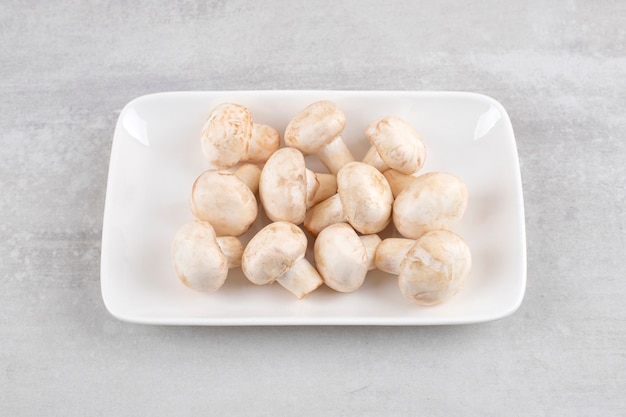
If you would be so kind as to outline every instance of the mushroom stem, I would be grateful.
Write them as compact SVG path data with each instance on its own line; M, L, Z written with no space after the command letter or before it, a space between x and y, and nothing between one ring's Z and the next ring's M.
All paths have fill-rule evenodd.
M323 282L323 280L317 271L306 258L303 257L297 261L283 274L277 279L277 282L286 289L301 299L305 298L310 293L319 287Z
M380 171L383 172L387 171L390 167L382 160L379 153L375 147L372 145L361 162L371 165Z
M334 195L311 208L307 213L304 222L305 228L312 234L316 236L325 228L331 224L347 222L347 217L345 216L342 204L338 194L334 194Z
M257 165L249 163L245 163L238 167L234 174L236 176L251 190L254 195L258 192L261 169Z
M415 240L402 238L387 238L380 243L376 249L374 261L376 268L382 271L396 275L399 275L401 262L415 242Z
M393 169L389 169L385 171L384 170L383 174L387 180L391 188L392 194L394 199L417 178L414 176L409 174L405 174Z
M364 235L359 237L366 250L368 268L368 271L376 268L375 261L375 255L378 247L381 242L381 238L376 234L372 234L370 235Z
M277 130L270 126L259 124L253 124L251 138L248 144L248 148L244 159L254 162L264 162L280 147L280 135Z
M336 175L340 168L346 164L355 160L354 157L339 135L329 143L321 148L317 153L318 156L322 162L328 169L331 173Z
M243 252L243 248L242 244L238 238L230 236L226 236L224 237L217 237L217 243L226 258L227 264L229 269L241 266L241 261Z
M331 174L316 173L306 168L307 200L307 209L312 207L318 203L334 195L337 191L337 185L336 176Z

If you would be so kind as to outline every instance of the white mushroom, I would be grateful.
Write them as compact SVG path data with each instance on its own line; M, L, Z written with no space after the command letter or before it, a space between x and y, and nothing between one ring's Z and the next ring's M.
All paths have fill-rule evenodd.
M375 257L375 264L378 269L398 276L399 287L404 296L418 304L431 305L443 302L456 294L468 278L471 268L471 256L469 248L462 238L452 232L444 230L435 230L427 233L417 240L394 238L385 239L378 246Z
M200 175L193 184L190 203L192 212L197 219L207 221L213 225L218 236L238 236L244 233L256 219L258 212L258 205L254 193L258 188L260 173L260 168L253 164L243 164L233 173L223 171L209 170Z
M346 120L345 115L337 105L330 101L318 101L308 106L294 117L288 125L285 132L284 139L287 146L295 147L305 154L316 154L332 174L337 174L340 168L349 162L354 161L354 157L341 138L341 134L345 126Z
M223 169L232 167L241 161L263 162L279 147L280 141L279 133L270 126L253 124L252 116L247 108L241 105L232 103L222 103L214 108L208 115L203 127L201 137L201 142L203 154L214 167Z
M182 225L175 235L172 244L172 259L175 271L180 280L188 287L197 291L206 292L213 292L220 288L225 282L229 269L240 266L243 249L241 242L236 237L217 237L213 228L208 222L195 220Z
M252 136L248 144L247 153L242 160L258 163L263 163L280 147L280 135L278 131L269 125L258 124L254 123L253 125Z
M374 255L377 247L381 240L376 234L362 236L358 236L352 227L345 223L337 223L327 227L319 233L314 245L315 264L326 285L339 292L351 292L361 287L369 270L374 269Z
M456 225L463 215L467 207L468 199L467 189L462 180L452 174L437 172L432 172L417 176L409 186L399 193L393 205L393 221L398 231L405 237L415 239L432 230L450 230Z
M297 148L281 148L268 159L261 173L259 188L259 195L267 216L273 221L284 221L299 224L304 221L306 210L315 204L335 194L337 189L336 178L331 174L317 174L306 168L304 157Z
M411 125L402 119L397 117L385 117L370 124L366 129L365 133L368 140L372 145L368 152L362 161L372 165L382 172L390 168L395 169L402 173L409 174L417 172L422 166L425 160L426 154L426 149L421 138Z
M370 165L360 162L350 162L340 169L337 175L338 193L311 208L305 218L304 227L315 236L322 230L333 223L348 222L354 229L363 234L372 234L380 232L390 223L393 199L389 184L381 173Z
M259 285L269 284L276 281L300 299L305 297L321 285L323 281L317 271L304 256L306 251L307 239L303 231L292 223L284 222L274 222L261 229L250 241L243 252L242 263L242 269L246 277L253 283Z

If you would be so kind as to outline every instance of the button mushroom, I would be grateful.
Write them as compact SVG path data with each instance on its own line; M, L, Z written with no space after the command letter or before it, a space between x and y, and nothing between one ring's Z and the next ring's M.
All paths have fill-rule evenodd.
M417 240L397 238L389 238L382 241L378 246L375 257L375 264L378 269L398 276L399 287L404 296L418 304L431 305L443 302L457 293L467 279L471 269L471 256L469 248L462 238L452 232L444 230L435 230L427 233Z
M352 154L341 138L341 134L345 126L346 120L345 115L337 105L330 101L319 101L309 105L294 117L288 125L285 132L284 139L287 146L295 147L305 154L316 154L332 174L336 174L342 166L355 159Z
M318 272L305 257L307 239L303 231L294 224L286 222L274 222L261 229L250 241L244 250L242 258L242 269L246 277L253 283L259 285L269 284L276 281L300 299L305 297L321 285L323 281Z
M385 117L370 124L366 129L365 133L368 140L372 145L365 157L364 156L363 162L370 164L382 172L390 168L394 169L405 174L411 174L417 172L423 165L426 155L426 149L421 138L411 125L402 119L397 117Z
M253 125L252 136L248 144L247 154L241 160L259 163L263 163L280 147L280 135L276 129L268 125L258 124L254 123Z
M334 195L311 208L305 218L304 227L315 236L322 230L333 223L349 222L354 229L363 234L372 234L380 232L390 223L393 199L389 184L381 173L370 165L360 162L349 162L337 174L338 193Z
M234 173L212 170L206 171L197 178L192 187L191 200L191 210L195 217L201 220L207 221L213 225L218 236L238 236L244 233L256 219L258 212L258 205L254 193L258 188L260 173L260 168L253 164L243 164Z
M201 139L202 151L206 158L214 167L223 169L232 167L241 161L264 162L279 147L280 141L279 133L270 126L262 125L254 125L252 116L247 108L241 105L232 103L222 103L214 108L208 115L202 130Z
M327 227L319 233L314 245L315 264L326 285L339 292L351 292L361 287L368 271L374 269L374 255L377 247L381 240L376 234L362 236L358 236L352 227L345 223L337 223Z
M305 217L306 210L315 204L335 194L337 189L336 178L331 174L317 174L306 168L304 158L301 152L295 148L282 148L275 152L266 162L260 176L259 195L267 216L273 221L285 221L297 224L302 223Z
M182 283L193 290L210 293L220 288L226 280L229 269L240 266L243 249L241 242L236 237L217 237L213 228L210 223L198 220L194 220L181 226L175 235L172 244L172 259L175 271Z
M457 177L451 174L438 172L432 172L417 176L409 186L399 193L393 204L393 220L397 229L404 237L416 239L431 230L451 230L459 221L467 208L468 194L465 184Z

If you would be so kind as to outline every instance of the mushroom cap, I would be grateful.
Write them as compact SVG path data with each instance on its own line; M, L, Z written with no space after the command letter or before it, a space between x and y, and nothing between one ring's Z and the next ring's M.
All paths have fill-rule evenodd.
M244 233L256 219L258 212L257 200L251 190L234 174L227 172L210 170L204 172L197 178L192 187L191 200L191 210L195 217L201 220L208 221L214 228L217 236L238 236Z
M271 126L259 124L253 124L252 134L247 151L247 160L258 163L265 162L280 146L280 135L278 131Z
M301 152L295 148L281 148L268 159L262 170L259 185L259 195L267 216L273 221L285 221L297 224L302 223L306 214L307 202L307 179L305 161Z
M244 250L242 258L242 269L245 276L254 284L261 285L272 283L287 271L300 259L304 257L307 245L307 239L303 231L292 223L286 222L274 222L264 227L251 239Z
M314 253L316 266L326 285L339 292L350 292L359 288L363 283L368 270L369 261L366 249L360 238L351 226L345 223L335 223L320 232L314 244Z
M211 164L218 168L228 168L234 166L246 155L253 129L252 115L247 108L241 105L230 103L222 103L214 108L208 115L202 130L201 139L202 152Z
M471 256L469 248L462 238L452 232L445 230L435 230L425 234L419 239L415 243L407 253L400 266L400 273L398 279L400 289L404 296L419 304L426 305L436 304L444 301L455 295L463 285L469 275L471 268Z
M380 119L370 124L366 129L365 133L368 140L376 149L383 161L391 168L406 174L411 174L419 170L422 166L425 160L426 154L426 148L421 138L411 125L402 119L397 117L389 116Z
M389 185L383 174L370 165L360 162L350 162L342 167L337 175L338 193L344 213L349 223L359 232L363 234L371 234L380 232L390 223L393 201L392 193Z
M222 252L216 238L216 234L211 224L197 219L181 226L176 233L172 243L172 259L175 271L180 280L188 287L197 291L208 292L213 292L222 286L226 279L228 272L227 258Z
M398 194L393 206L393 221L398 231L407 238L417 239L425 233L431 230L450 230L456 225L463 215L467 207L468 201L468 194L466 186L459 178L452 174L437 172L432 172L417 176L410 185Z
M285 130L284 139L286 145L297 148L306 154L316 153L324 146L332 141L341 134L345 126L346 120L345 115L341 109L333 102L329 101L318 101L309 105L294 117L290 122Z

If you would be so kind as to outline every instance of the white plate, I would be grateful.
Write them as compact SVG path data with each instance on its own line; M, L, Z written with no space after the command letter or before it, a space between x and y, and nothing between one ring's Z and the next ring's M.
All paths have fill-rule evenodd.
M104 303L113 316L125 321L158 324L229 325L405 325L459 324L493 320L512 314L521 304L526 286L526 259L525 228L520 173L514 134L506 110L496 101L480 94L449 92L318 91L237 91L233 92L179 92L148 95L132 100L121 112L113 140L103 225L101 268L101 284ZM290 119L304 106L321 99L334 100L346 112L347 124L343 137L357 159L362 158L369 147L363 133L367 123L386 115L396 115L410 122L422 136L427 148L427 161L422 171L448 171L465 180L470 198L468 210L455 231L465 238L472 251L473 268L467 284L455 297L440 305L428 307L415 305L401 295L395 277L376 271L371 272L362 288L350 294L337 293L324 286L300 301L279 285L256 286L246 280L239 268L231 271L225 285L215 293L205 294L192 291L181 284L174 273L170 258L170 242L178 227L192 218L188 205L191 186L196 177L208 167L201 153L199 135L205 116L216 104L228 101L243 104L250 109L256 122L272 125L282 133ZM242 239L245 244L267 219L261 217ZM321 166L315 157L306 157L311 168L320 170Z

